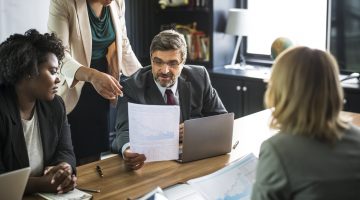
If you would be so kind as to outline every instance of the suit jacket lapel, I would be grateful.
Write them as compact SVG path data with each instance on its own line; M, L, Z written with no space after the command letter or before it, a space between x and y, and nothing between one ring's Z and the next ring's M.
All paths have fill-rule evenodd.
M77 0L76 3L77 15L79 22L82 40L86 57L87 65L90 66L91 59L92 45L92 38L90 24L88 13L86 0Z
M12 139L11 138L12 144L12 149L17 160L21 168L22 167L29 166L29 160L26 145L25 139L22 127L21 121L20 112L17 106L17 98L14 92L8 91L6 95L6 96L10 97L6 99L7 103L7 107L8 107L12 122L11 125L10 130L14 130L12 131L14 135L11 135Z
M16 158L18 162L20 167L30 166L29 165L29 161L27 149L23 131L22 126L20 122L15 123L17 124L12 124L14 125L13 128L15 131L13 131L14 135L12 135L13 139L12 140L12 148L14 152Z
M148 73L150 74L147 76L145 92L145 96L144 96L146 104L157 105L164 105L166 104L162 95L158 88L153 79L152 73Z
M191 104L191 86L190 82L187 82L184 78L180 76L178 79L178 83L179 101L181 114L180 118L180 122L182 122L190 118Z

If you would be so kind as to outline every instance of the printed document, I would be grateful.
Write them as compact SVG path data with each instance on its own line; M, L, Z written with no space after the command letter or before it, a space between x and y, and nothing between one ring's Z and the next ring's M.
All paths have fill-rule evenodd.
M82 191L75 188L74 190L70 191L67 193L62 194L52 193L36 193L40 196L48 200L88 200L92 199L92 195L88 193Z
M145 162L171 160L175 160L179 158L179 136L180 110L178 105L171 106L169 105L148 105L129 103L128 104L130 147L133 152L145 154L146 158Z
M161 188L159 187L156 188L152 191L148 193L142 197L137 200L167 200L169 199L165 197L163 192Z
M251 196L252 186L255 180L255 176L257 161L258 160L253 154L249 154L239 159L234 161L223 168L211 174L190 180L185 183L175 185L162 190L158 188L157 191L167 198L169 200L250 200ZM153 198L144 198L148 200L153 200Z
M255 176L257 161L258 160L252 153L246 156L233 162L227 166L209 175L194 179L188 181L187 183L192 186L195 190L199 191L207 200L230 200L234 199L241 200L250 200L253 182L255 181Z

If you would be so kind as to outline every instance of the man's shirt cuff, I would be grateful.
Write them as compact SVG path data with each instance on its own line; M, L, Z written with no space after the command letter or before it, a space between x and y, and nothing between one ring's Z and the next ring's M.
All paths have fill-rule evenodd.
M126 149L130 147L130 143L129 142L125 144L122 146L122 151L121 151L123 159L124 157L124 152Z

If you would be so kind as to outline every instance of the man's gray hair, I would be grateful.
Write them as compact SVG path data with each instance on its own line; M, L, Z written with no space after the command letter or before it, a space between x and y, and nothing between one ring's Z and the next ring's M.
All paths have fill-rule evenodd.
M174 30L166 30L161 32L154 37L150 46L150 57L152 56L153 52L158 51L179 50L180 50L181 53L182 63L185 63L187 56L187 47L185 39L183 35Z

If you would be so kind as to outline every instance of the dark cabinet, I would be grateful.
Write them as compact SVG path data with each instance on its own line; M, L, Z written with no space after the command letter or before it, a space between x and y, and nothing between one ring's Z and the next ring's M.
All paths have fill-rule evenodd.
M235 118L240 118L238 117L242 116L243 110L241 105L242 101L242 94L241 90L242 90L240 81L233 79L229 79L224 77L220 77L216 75L212 74L211 73L210 78L211 78L212 86L216 89L218 94L222 101L228 112L234 112L235 116Z
M344 110L346 111L360 113L360 88L359 84L358 84L356 89L352 88L344 88Z
M256 67L250 70L241 70L227 69L220 67L209 70L213 87L216 89L220 97L228 112L234 112L236 118L244 116L264 109L264 96L266 89L266 84L264 80L268 79L270 74L270 68L266 67ZM344 111L360 113L360 83L346 83L342 82L342 86L344 90Z
M266 88L266 83L261 79L251 78L238 76L234 76L221 74L211 73L210 75L213 87L216 89L220 97L228 112L235 112L235 118L237 118L263 110L264 106L263 99Z
M243 103L244 101L243 107L243 111L244 109L243 115L246 115L254 113L262 110L265 108L264 103L264 96L266 89L266 84L263 80L257 79L245 79L243 82L243 88L242 86L243 92Z

